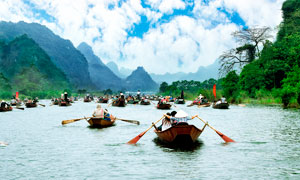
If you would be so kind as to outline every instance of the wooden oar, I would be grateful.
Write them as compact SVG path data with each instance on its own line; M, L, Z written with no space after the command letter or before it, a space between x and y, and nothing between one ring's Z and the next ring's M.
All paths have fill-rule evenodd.
M165 117L164 116L162 117L157 121L154 123L152 123L150 127L145 131L139 134L139 135L127 142L127 144L136 144L147 131L148 131L156 124L161 120Z
M199 108L207 106L203 104L204 105L200 105L196 106Z
M125 122L132 123L139 125L140 123L140 122L135 120L131 120L121 119L116 117L116 120L120 120Z
M111 103L106 106L108 107L113 104L114 101L111 102Z
M193 103L189 105L186 106L189 107L190 107L194 105Z
M22 107L16 106L16 109L24 110L24 108Z
M93 118L91 117L85 117L81 118L68 120L64 120L62 121L62 125L68 124L71 123L85 119L89 118Z
M47 106L43 104L38 103L40 104L38 105L41 105L43 107Z
M195 116L200 119L198 120L200 120L204 123L206 124L212 129L226 142L236 142L222 133L218 131L214 128L211 126L205 121L199 117L197 116L199 115Z

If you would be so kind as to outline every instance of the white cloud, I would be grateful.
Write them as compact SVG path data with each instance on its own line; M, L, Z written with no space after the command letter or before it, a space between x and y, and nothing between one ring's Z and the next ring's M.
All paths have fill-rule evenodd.
M238 12L240 16L248 26L258 25L259 26L277 26L281 20L281 6L284 0L213 0L206 4L201 0L195 0L192 16L174 16L168 21L160 22L161 17L172 14L175 9L184 9L191 4L183 0L150 0L143 2L152 8L143 8L141 4L141 0L131 0L119 2L118 0L105 0L101 1L87 0L50 0L46 1L34 0L30 1L36 9L44 10L48 14L54 18L54 21L49 22L45 19L38 18L30 6L19 0L2 0L0 3L0 20L11 21L16 22L22 20L28 22L38 22L45 25L57 34L66 39L70 39L75 46L84 41L92 46L96 54L106 63L109 61L114 61L121 66L133 69L140 65L144 66L147 71L158 73L185 71L185 72L196 71L200 65L208 65L214 62L223 51L234 47L234 41L231 36L232 32L238 29L237 25L231 22L225 14L217 9L225 9L229 12ZM144 33L142 38L136 37L129 37L127 32L141 21L141 15L145 15L150 23L150 29Z

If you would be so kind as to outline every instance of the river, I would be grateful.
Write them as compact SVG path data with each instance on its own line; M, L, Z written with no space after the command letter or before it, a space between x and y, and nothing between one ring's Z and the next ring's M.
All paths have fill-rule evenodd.
M139 126L118 120L115 126L101 129L88 128L88 123L84 120L62 126L60 121L91 115L96 106L94 102L89 103L77 102L70 107L49 106L50 100L41 100L46 107L40 106L36 108L21 110L15 109L10 112L0 113L0 141L7 142L8 146L0 145L0 179L8 180L13 179L102 179L170 179L174 180L191 179L300 179L300 110L284 109L277 106L251 106L241 107L232 105L229 110L220 110L209 107L199 108L195 106L177 105L172 110L182 109L191 115L197 114L215 128L237 142L227 144L211 129L207 127L193 148L187 149L180 149L163 145L156 141L156 135L151 129L138 141L137 145L129 145L125 143L147 129L151 124L162 117L163 113L170 112L166 110L157 110L154 106L128 105L124 108L114 107L107 108L112 114L119 118L137 120L141 122ZM200 120L195 119L188 122L202 128L203 124ZM102 103L103 108L108 106Z

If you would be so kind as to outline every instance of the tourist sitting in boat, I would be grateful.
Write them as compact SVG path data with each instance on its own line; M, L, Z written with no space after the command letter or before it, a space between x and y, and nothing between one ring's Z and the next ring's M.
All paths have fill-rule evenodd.
M10 106L6 101L2 100L1 103L1 108L6 108Z
M163 115L168 118L172 121L176 122L178 124L176 125L183 123L187 123L188 120L190 120L194 119L197 115L190 117L189 117L187 113L182 110L178 111L175 115L175 117L167 116L169 115Z
M36 97L35 99L34 97L33 103L37 103L38 101L38 97Z
M227 103L226 100L227 99L223 96L222 95L221 102L222 103Z
M98 118L105 119L105 115L109 113L108 112L102 108L100 104L98 104L95 111L93 112L92 116L96 118Z

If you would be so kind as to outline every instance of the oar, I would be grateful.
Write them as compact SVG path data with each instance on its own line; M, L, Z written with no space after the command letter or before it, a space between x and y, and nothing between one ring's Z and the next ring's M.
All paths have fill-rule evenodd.
M200 120L204 123L206 124L212 129L226 142L236 142L222 133L216 130L216 129L211 126L197 115L196 117L200 119L198 120Z
M116 118L116 120L120 120L125 122L132 123L139 125L141 123L139 121L133 120L128 120L124 119Z
M68 120L64 120L62 121L62 125L68 124L71 123L82 120L82 119L91 118L93 117L84 117L82 118L74 119Z
M148 131L156 124L161 120L165 117L164 116L162 117L157 121L154 123L152 123L150 127L145 131L139 134L139 135L127 142L127 144L136 144L144 134Z
M43 104L38 103L40 104L38 105L41 105L43 107L47 106Z
M16 106L16 109L25 110L23 109L25 108L21 107Z
M194 105L192 102L189 106L188 104L187 107L190 107Z
M207 105L198 105L198 108L205 107Z
M108 107L113 104L114 101L111 102L111 103L106 106Z

